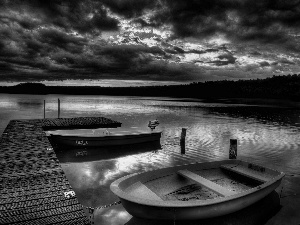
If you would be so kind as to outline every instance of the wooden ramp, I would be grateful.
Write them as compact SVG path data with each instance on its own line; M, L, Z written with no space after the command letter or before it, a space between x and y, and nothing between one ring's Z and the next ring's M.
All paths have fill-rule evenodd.
M235 192L225 188L211 181L192 172L188 170L180 170L176 173L199 184L222 196L224 197L229 196L235 194Z
M90 223L85 214L83 207L78 201L76 196L62 168L54 150L43 130L60 129L102 127L113 127L120 126L121 123L100 117L81 117L79 118L40 119L32 120L11 120L4 131L0 139L0 224L48 224L65 225L63 224L86 225Z
M254 170L241 165L231 164L225 164L227 165L222 165L221 168L247 177L264 183L272 179L272 176L269 174L268 173Z

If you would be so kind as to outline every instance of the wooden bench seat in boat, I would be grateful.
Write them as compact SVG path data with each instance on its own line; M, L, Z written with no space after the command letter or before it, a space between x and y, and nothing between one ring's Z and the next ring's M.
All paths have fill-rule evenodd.
M139 181L129 187L126 191L127 193L137 197L146 199L153 200L163 201L160 197L146 186Z
M220 166L221 168L247 177L264 183L268 181L272 178L268 173L264 173L264 171L257 171L246 167L246 166L234 164L226 164Z
M188 170L180 170L176 173L199 184L222 196L225 197L225 196L229 196L237 193L221 186L203 177Z

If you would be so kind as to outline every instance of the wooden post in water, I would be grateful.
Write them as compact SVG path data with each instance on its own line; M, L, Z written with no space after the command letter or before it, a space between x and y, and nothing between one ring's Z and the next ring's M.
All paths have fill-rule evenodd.
M60 118L60 99L58 97L58 118Z
M185 141L181 141L183 142L180 142L181 152L182 155L185 154Z
M44 101L44 120L45 118L45 99Z
M181 137L180 141L185 141L186 133L187 128L182 128Z
M237 157L237 139L230 139L230 143L229 154L229 159L236 159Z
M186 128L182 128L181 136L180 141L181 150L181 154L185 154L185 143L186 131L187 129Z

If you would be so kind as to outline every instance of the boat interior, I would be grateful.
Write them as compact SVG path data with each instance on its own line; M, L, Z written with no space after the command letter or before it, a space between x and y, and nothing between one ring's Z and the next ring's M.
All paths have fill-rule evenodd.
M224 162L223 164L217 163L210 163L206 164L202 167L200 165L174 167L173 169L162 169L158 174L150 173L147 177L137 176L133 182L127 181L123 181L120 185L121 189L126 193L130 195L149 200L166 201L189 201L213 199L225 197L237 194L267 182L280 174L279 172L249 163L247 163L240 161L231 161L231 163Z

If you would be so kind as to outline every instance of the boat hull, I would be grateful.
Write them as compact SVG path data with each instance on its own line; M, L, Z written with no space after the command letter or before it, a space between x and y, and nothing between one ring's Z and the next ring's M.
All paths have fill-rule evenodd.
M139 218L167 220L189 220L204 219L221 216L235 212L253 204L266 196L276 189L280 184L283 177L284 173L273 170L238 160L224 160L215 162L197 163L161 169L148 172L130 175L119 179L115 181L111 184L111 189L120 199L125 209L132 215ZM251 171L254 170L253 174L266 174L268 178L257 175L258 180L254 180L248 172L244 178L241 174L234 174L234 177L240 177L236 180L243 179L247 179L253 183L253 186L250 186L243 190L238 192L230 192L227 196L223 196L205 200L178 201L155 198L155 194L162 198L163 194L155 189L155 185L151 187L151 182L160 185L156 180L165 179L161 184L162 189L164 189L163 185L168 186L173 181L177 179L178 171L186 170L199 172L200 171L208 171L212 169L223 171L220 167L225 164L242 166ZM135 194L132 187L140 187L136 183L140 183L141 187L147 185L146 190L143 195L141 189L135 193L142 193L140 196ZM266 179L265 181L259 181L259 179ZM210 180L205 182L212 183ZM157 192L153 194L153 190Z
M150 219L169 220L192 220L212 218L229 214L235 212L251 205L260 200L269 194L275 189L279 186L281 181L278 181L273 184L265 188L260 190L254 194L250 194L242 198L239 198L224 202L210 205L203 206L181 207L158 207L142 204L137 204L137 203L120 198L123 206L130 215L140 218Z
M161 137L161 133L159 132L151 133L145 133L133 135L115 136L105 136L97 137L75 136L69 136L57 135L51 134L50 136L52 141L59 145L75 147L96 147L105 146L124 145L140 143L148 142L152 142L159 141Z

